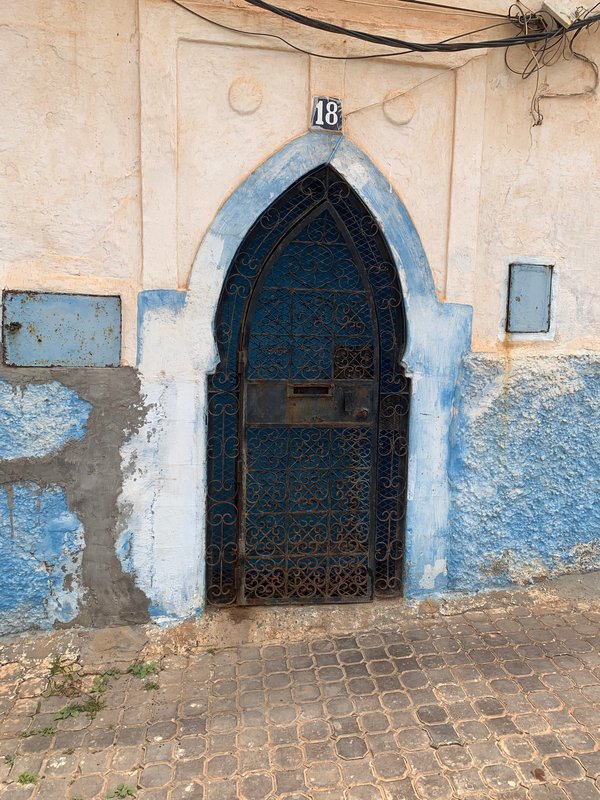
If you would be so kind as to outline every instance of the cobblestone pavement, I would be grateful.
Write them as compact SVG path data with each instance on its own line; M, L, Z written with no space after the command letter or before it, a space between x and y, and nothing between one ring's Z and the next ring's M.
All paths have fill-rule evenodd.
M523 604L453 615L409 618L404 626L290 643L156 655L156 671L146 661L120 676L96 670L94 675L83 665L59 654L32 668L11 660L0 668L0 775L3 797L66 800L135 796L140 799L256 800L260 798L298 800L467 799L600 800L600 606L545 608Z

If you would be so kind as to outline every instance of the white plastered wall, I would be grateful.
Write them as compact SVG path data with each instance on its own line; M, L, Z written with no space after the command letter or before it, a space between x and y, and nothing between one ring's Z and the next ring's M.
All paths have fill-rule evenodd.
M561 275L554 340L512 344L512 348L556 353L598 349L600 228L594 224L600 213L600 109L597 95L543 101L544 124L534 129L528 110L535 85L505 71L501 53L332 62L311 58L271 39L229 33L196 18L166 0L86 0L6 0L0 11L0 57L4 61L0 103L4 123L0 128L0 277L7 288L122 294L124 314L123 364L135 364L137 291L188 288L195 255L220 207L250 174L283 146L306 131L311 95L328 94L343 98L346 136L377 166L412 217L430 263L438 300L474 307L473 346L479 351L505 350L498 324L504 313L507 261L527 256L558 264ZM214 305L199 293L193 295L195 327L175 327L169 310L151 312L143 329L144 347L140 370L150 414L144 436L125 451L123 464L132 466L123 498L134 534L144 529L152 546L140 553L142 588L157 596L155 581L178 592L162 595L164 615L187 612L201 604L201 566L196 556L201 550L203 499L197 478L205 457L196 435L203 424L203 376L215 354L210 334ZM200 11L233 26L282 34L304 47L359 53L362 46L339 42L241 8L242 3L206 1ZM406 11L402 19L416 39L444 38L473 25L472 18ZM571 60L546 71L541 78L554 91L578 91L590 85L586 65ZM383 6L361 22L395 34ZM600 55L600 36L585 34L578 42L591 57ZM194 278L212 299L214 275ZM340 3L330 0L319 11L333 14Z
M135 297L141 272L141 233L137 3L131 1L102 3L74 0L5 0L0 5L0 247L0 288L123 295L123 359L131 364L135 357Z
M273 39L230 33L194 17L168 0L85 0L5 0L0 9L0 57L3 79L0 91L0 283L7 288L122 294L123 300L123 364L136 362L136 295L140 288L186 288L196 250L217 210L247 175L285 143L306 130L311 95L318 93L341 95L346 113L346 135L370 156L408 208L426 249L440 299L474 305L474 350L505 349L498 327L504 312L507 258L533 257L555 263L562 271L554 340L513 346L551 352L598 350L598 228L593 222L600 213L599 103L597 94L542 100L543 124L533 128L529 109L536 82L507 72L502 51L343 62L312 59ZM339 55L364 53L366 46L301 28L231 0L189 0L201 13L225 24L285 36L298 45ZM344 5L344 22L430 41L482 24L478 17L404 8L400 28L397 14L387 6ZM561 61L541 74L541 89L576 94L590 88L594 76L585 62ZM578 37L577 46L592 59L600 54L600 36L593 30ZM319 14L339 19L340 0L320 4ZM483 10L505 11L502 0L480 0ZM512 62L525 62L517 52Z

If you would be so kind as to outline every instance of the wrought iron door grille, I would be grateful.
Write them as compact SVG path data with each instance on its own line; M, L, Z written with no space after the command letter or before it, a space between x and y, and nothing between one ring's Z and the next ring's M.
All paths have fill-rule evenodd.
M401 585L407 457L409 385L400 364L405 338L403 301L396 271L375 221L349 187L331 167L321 167L292 186L256 222L233 259L218 307L216 335L221 361L209 381L208 514L207 569L208 596L211 603L283 603L354 602L372 599L372 594L399 594Z

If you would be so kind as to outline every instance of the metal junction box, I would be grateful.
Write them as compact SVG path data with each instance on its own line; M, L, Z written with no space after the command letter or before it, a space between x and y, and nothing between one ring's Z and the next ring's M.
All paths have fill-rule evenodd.
M3 295L2 356L3 363L10 366L110 367L119 365L121 345L121 302L120 297L52 293L5 291Z
M549 265L525 263L511 263L509 269L508 305L507 311L506 330L511 333L547 333L550 328L550 322L553 266Z

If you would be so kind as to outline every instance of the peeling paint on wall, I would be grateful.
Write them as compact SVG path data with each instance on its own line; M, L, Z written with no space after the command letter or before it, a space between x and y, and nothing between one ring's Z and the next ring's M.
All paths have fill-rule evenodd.
M547 576L600 568L600 519L598 465L600 446L600 360L589 356L527 357L513 360L473 354L464 361L453 422L450 470L452 493L452 532L449 562L449 586L454 589L472 591L516 582L523 583Z
M148 618L148 599L122 568L114 550L120 524L117 502L122 483L120 448L141 427L146 411L141 401L139 379L133 368L83 369L12 368L0 367L0 443L3 447L0 459L0 546L0 593L0 633L69 622L85 625L103 625L145 622Z
M83 527L77 516L69 509L64 492L57 486L43 488L34 483L26 482L0 486L0 635L22 630L26 627L51 628L54 622L67 623L75 618L82 598L81 569L84 541Z
M85 435L88 421L92 406L80 397L76 392L57 382L16 386L0 380L0 459L11 460L22 458L41 458L59 450L69 441L82 439Z

